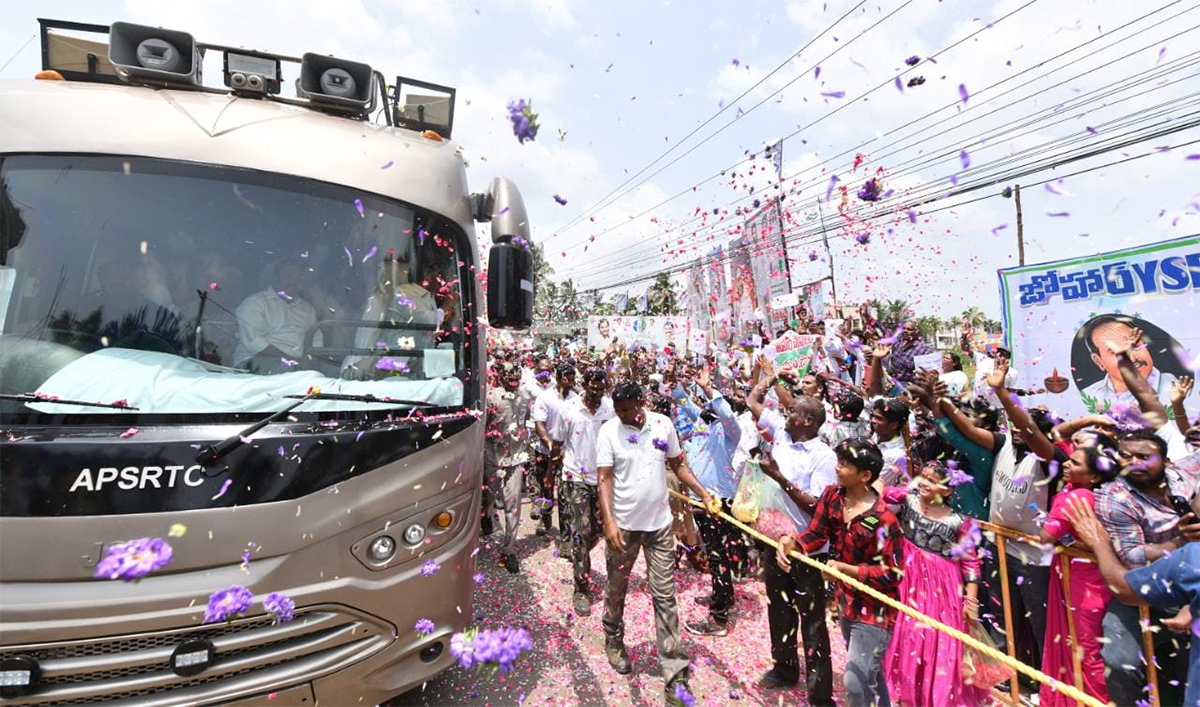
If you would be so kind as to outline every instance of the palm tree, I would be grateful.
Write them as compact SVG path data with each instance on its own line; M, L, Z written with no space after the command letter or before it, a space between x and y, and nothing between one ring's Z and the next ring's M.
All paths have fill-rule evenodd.
M972 330L987 330L988 319L985 313L977 306L971 306L962 313L961 318L962 324L966 327Z
M881 322L886 328L891 329L898 328L905 320L911 316L910 304L906 301L901 299L892 299L882 303L880 309L880 318Z
M938 331L942 328L943 324L942 320L938 317L930 315L926 315L915 319L923 340L936 342L936 338Z

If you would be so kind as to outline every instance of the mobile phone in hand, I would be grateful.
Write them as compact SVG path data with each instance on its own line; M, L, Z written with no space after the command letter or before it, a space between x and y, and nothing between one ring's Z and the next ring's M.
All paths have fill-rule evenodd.
M1172 494L1168 498L1174 510L1182 517L1192 514L1195 515L1195 511L1187 500L1181 496ZM1194 517L1192 522L1197 522Z

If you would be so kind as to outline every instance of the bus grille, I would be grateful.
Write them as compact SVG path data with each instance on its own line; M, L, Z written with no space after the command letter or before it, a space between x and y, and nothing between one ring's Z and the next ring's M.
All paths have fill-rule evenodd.
M268 617L243 619L220 625L65 643L4 647L0 659L18 655L35 657L42 671L34 693L25 697L0 700L0 705L37 705L41 707L61 707L101 703L135 703L141 705L174 705L216 703L291 686L349 666L381 650L393 640L391 630L369 618L353 615L342 609L300 610L292 621L278 625ZM184 640L209 640L215 648L215 662L199 675L181 678L170 669L171 654Z

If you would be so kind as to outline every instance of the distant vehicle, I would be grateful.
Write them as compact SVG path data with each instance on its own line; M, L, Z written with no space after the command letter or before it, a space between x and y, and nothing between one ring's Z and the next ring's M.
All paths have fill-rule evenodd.
M158 705L239 704L378 704L451 666L448 639L471 622L483 455L484 299L474 222L490 221L492 244L487 264L488 326L518 329L530 326L534 288L526 210L516 186L497 178L484 194L469 193L463 162L452 141L455 89L399 77L393 86L366 64L311 53L299 58L198 43L188 33L122 23L109 27L41 19L43 80L0 83L0 650L0 695L3 704L83 705L109 700ZM92 577L110 545L142 537L164 537L178 523L172 564L134 584ZM203 624L208 596L239 584L256 595L248 614L228 622ZM295 600L295 619L276 624L261 603L270 591ZM299 66L295 98L283 97L284 70ZM223 87L204 84L201 68L221 75ZM420 618L437 627L427 636L413 631Z

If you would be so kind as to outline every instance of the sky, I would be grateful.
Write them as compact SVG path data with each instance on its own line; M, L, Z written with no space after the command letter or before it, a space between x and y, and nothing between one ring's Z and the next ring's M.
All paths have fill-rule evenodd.
M840 303L855 304L869 298L906 300L920 314L955 315L972 305L999 319L998 268L1017 265L1015 203L999 195L1006 184L1021 182L1027 264L1104 251L1200 233L1200 128L1193 127L1068 164L1055 164L1088 148L1109 147L1147 128L1181 126L1200 112L1197 54L1200 5L1182 0L1119 4L1110 0L884 0L793 0L782 2L507 0L476 2L220 0L92 2L0 3L0 79L27 78L40 68L36 17L106 24L121 20L187 31L203 41L298 55L310 51L366 62L390 77L400 75L458 87L455 139L462 145L474 190L500 175L516 180L529 208L533 238L544 246L556 280L571 277L578 288L637 294L650 283L634 279L693 261L737 236L755 199L782 191L793 286L827 275L832 257ZM536 140L521 145L513 135L505 105L518 98L531 99L541 126ZM1039 172L956 197L952 191L1033 163ZM783 142L782 187L762 149L780 138ZM879 178L885 200L866 203L855 196L865 179ZM818 198L827 227L828 251L814 228Z

